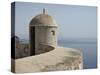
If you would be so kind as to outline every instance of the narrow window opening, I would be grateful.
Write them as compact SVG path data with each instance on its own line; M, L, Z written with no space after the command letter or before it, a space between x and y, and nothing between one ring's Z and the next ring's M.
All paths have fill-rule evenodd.
M55 31L54 30L51 31L53 36L54 34L55 36Z

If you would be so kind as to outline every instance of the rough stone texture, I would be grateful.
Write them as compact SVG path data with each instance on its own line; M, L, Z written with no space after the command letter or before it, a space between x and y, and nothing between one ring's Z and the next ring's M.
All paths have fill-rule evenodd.
M56 26L57 25L53 17L47 14L40 14L36 16L31 20L30 25L33 26Z
M16 59L15 62L15 72L18 73L23 73L34 72L38 72L51 71L66 70L72 70L83 69L83 64L82 55L80 51L75 49L70 48L56 47L55 48L55 49L51 51L38 55L27 57L19 59Z
M37 51L36 50L36 54L40 54L48 52L54 50L54 47L52 46L40 44L39 43L39 47Z
M41 27L35 27L35 36L32 37L35 37L35 54L41 54L37 52L40 52L38 51L40 46L40 44L51 46L53 46L51 45L57 46L57 28L51 27L45 27L39 26ZM55 33L55 35L52 34L52 29ZM29 44L32 45L31 43ZM30 38L32 38L31 36ZM31 40L29 41L31 42ZM32 35L32 34L31 33L31 35ZM34 44L33 43L33 45L34 45ZM43 51L43 50L42 49L42 51ZM44 51L45 51L45 50L44 49Z
M30 56L29 51L30 53L29 49L29 45L27 44L23 44L19 42L20 43L15 43L15 59L21 58L25 57Z
M32 19L29 24L30 33L29 31L30 44L29 46L30 46L31 55L41 54L41 52L44 52L48 51L48 48L46 51L44 50L39 50L40 43L41 44L51 46L52 45L57 46L57 31L58 27L54 18L48 14L46 13L45 9L43 9L43 13L39 14L32 18Z

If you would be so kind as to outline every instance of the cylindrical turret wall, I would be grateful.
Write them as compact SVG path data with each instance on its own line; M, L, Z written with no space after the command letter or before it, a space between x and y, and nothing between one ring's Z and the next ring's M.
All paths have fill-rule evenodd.
M35 52L36 54L40 54L40 50L42 50L42 48L40 48L40 45L44 46L42 45L46 46L44 45L52 46L56 46L57 44L57 27L41 26L37 26L36 28L35 26Z
M45 9L43 9L43 13L40 14L34 17L30 22L29 30L30 44L30 55L34 55L39 54L50 51L52 49L49 47L55 47L57 44L57 25L55 20L52 16L48 15L45 11Z

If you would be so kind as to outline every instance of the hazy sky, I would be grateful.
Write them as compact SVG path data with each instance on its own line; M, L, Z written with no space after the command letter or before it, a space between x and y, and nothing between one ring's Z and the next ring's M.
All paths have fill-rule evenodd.
M41 13L42 13L43 8L45 8L49 15L53 16L57 23L59 28L58 31L58 37L59 39L66 38L96 38L97 36L97 7L83 6L69 5L65 5L51 4L47 4L31 3L18 2L17 1L16 6L15 10L16 10L15 18L16 16L15 21L15 34L21 38L24 39L29 38L29 24L31 19L35 16Z

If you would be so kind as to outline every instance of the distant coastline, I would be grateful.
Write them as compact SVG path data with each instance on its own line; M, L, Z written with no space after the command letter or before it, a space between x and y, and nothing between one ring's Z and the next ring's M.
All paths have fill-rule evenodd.
M97 43L97 38L61 38L63 39L58 39L58 44L59 42L62 43L62 42L65 43L88 43L92 44L93 43ZM23 43L29 43L29 40L27 39L21 39L19 40Z

